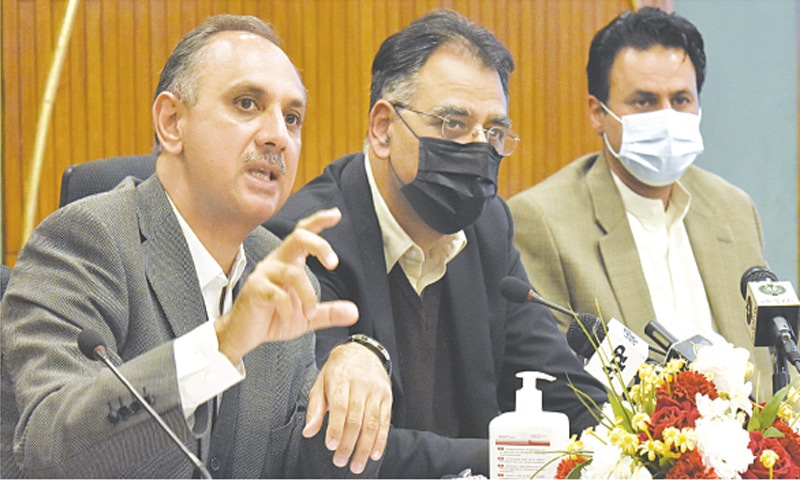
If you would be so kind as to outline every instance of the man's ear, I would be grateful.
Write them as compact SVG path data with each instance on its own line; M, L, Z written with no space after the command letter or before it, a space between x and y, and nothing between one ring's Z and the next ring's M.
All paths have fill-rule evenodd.
M602 104L599 99L592 95L588 95L587 109L592 129L599 135L604 134L604 120L608 113L603 109Z
M384 159L388 158L390 154L390 142L391 140L390 127L393 123L395 111L393 106L388 101L381 99L373 107L370 112L367 138L370 145L377 158Z
M182 132L180 128L179 122L183 109L183 105L176 95L166 91L159 94L153 104L152 111L153 120L156 134L159 140L162 150L173 155L177 155L181 153L183 149L182 142Z

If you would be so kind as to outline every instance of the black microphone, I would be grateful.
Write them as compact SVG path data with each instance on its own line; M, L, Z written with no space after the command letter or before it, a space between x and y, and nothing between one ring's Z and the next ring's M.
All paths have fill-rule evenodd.
M77 340L79 350L88 358L92 360L101 360L107 366L162 429L180 449L203 478L208 479L213 478L204 465L182 442L161 417L143 397L132 385L127 379L113 364L108 356L104 342L101 336L97 331L89 329L85 329L80 332Z
M667 351L666 360L668 361L674 358L681 358L690 363L696 359L698 349L707 346L712 345L712 342L698 334L683 340L679 340L673 335L661 324L656 320L651 320L645 327L645 333L657 344L662 348Z
M580 356L586 359L590 358L595 353L596 347L606 338L606 331L599 317L591 314L580 314L578 318L572 321L569 326L566 335L567 341L570 347Z
M508 276L500 280L499 287L501 294L506 300L517 303L539 303L551 309L567 315L571 317L575 317L575 313L565 308L547 301L537 293L527 284L522 280L516 277Z
M800 371L800 353L797 346L795 334L800 312L800 302L790 282L778 281L777 276L766 267L760 266L755 266L750 268L743 274L740 286L742 295L746 302L746 321L754 346L770 346L780 350L793 365Z

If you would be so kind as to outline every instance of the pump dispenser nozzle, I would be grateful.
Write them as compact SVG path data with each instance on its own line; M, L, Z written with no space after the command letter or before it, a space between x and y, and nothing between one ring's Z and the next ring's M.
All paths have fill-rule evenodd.
M516 391L516 411L521 412L538 412L542 411L542 393L537 387L536 383L538 379L546 380L552 382L557 378L542 372L534 371L524 371L518 372L516 376L522 379L523 383L522 388Z

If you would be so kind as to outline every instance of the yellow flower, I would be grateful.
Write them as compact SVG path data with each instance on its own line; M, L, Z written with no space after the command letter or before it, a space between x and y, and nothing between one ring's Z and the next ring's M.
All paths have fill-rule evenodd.
M639 445L639 439L637 435L628 432L620 427L616 427L610 432L609 437L611 443L621 449L625 453L631 455L635 454Z
M646 413L642 412L638 412L633 416L632 421L632 426L635 431L643 432L647 430L648 426L650 423L650 416Z
M754 364L752 362L748 361L746 362L745 373L745 378L752 376L755 370Z
M675 450L684 453L688 450L690 451L694 449L696 436L694 432L691 428L684 428L679 431L676 427L667 427L662 434L667 448L671 448L674 446Z
M657 457L664 456L669 450L666 446L663 441L649 439L639 445L639 453L646 456L649 461L655 461Z
M764 466L769 469L772 470L772 469L779 458L778 454L772 450L766 449L762 451L759 459Z
M673 358L665 365L664 369L664 373L671 374L676 374L682 370L685 364L685 360L680 358Z
M779 407L778 416L785 422L791 425L793 423L793 419L795 414L793 409L790 404L782 403Z
M568 452L579 452L583 450L585 446L582 440L578 439L577 435L574 434L570 439L566 448Z

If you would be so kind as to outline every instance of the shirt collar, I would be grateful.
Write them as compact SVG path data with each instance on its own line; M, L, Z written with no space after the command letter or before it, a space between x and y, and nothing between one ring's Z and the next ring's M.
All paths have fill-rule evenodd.
M232 265L230 279L225 273L217 262L204 246L190 226L182 216L169 196L167 195L189 248L198 278L201 290L205 291L210 288L220 290L227 285L235 285L243 273L246 263L246 259L243 244L240 244L239 249Z
M387 273L389 273L397 262L410 251L417 250L425 256L444 258L444 265L454 258L466 245L467 241L465 233L461 230L453 234L443 236L428 252L424 252L411 238L399 224L390 211L377 186L372 171L368 153L365 150L364 155L366 173L373 201L374 208L381 229Z
M623 201L627 213L639 219L643 224L664 223L671 224L682 222L690 206L691 200L691 195L678 180L673 183L668 204L665 212L662 200L643 197L635 192L622 181L612 169L612 176Z

